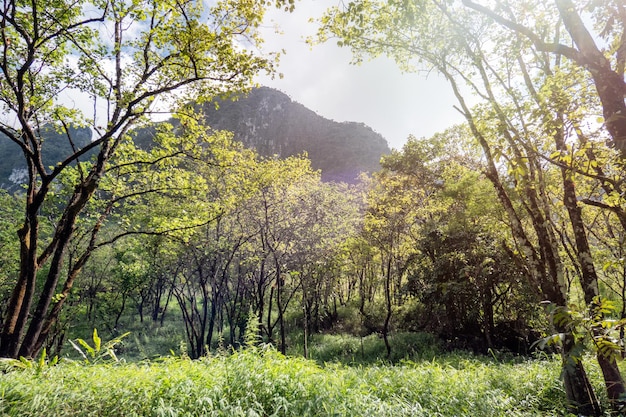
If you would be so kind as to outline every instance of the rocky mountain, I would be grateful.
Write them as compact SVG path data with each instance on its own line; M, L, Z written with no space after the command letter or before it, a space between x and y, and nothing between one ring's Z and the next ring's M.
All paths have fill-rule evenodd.
M380 168L379 161L382 155L390 153L386 140L363 123L345 122L341 123L326 119L289 98L286 94L270 88L262 87L251 91L248 95L235 101L225 100L219 102L217 108L214 103L208 103L203 109L206 116L206 123L214 129L233 131L235 139L256 150L260 155L268 157L286 157L306 152L314 169L321 169L323 180L353 182L360 172L374 172ZM20 148L4 136L0 135L0 188L16 191L26 179L27 171ZM44 164L52 166L72 153L72 147L66 136L58 133L49 128L44 128L42 135L48 143L43 146ZM91 139L91 131L85 128L71 130L72 139L78 148L85 146ZM137 143L143 147L150 146L151 129L142 129L137 134Z
M363 123L345 122L341 123L324 118L300 104L291 100L285 93L266 87L262 87L253 90L246 96L235 101L227 100L219 102L217 107L211 103L203 106L207 124L215 129L233 131L235 139L256 150L260 155L286 157L307 152L314 169L321 169L323 180L353 182L360 172L373 172L380 169L379 162L382 155L390 153L388 145L384 138Z
M0 133L0 188L12 191L18 190L28 179L28 173L26 164L20 147L5 136ZM40 133L43 138L45 143L42 147L42 157L45 166L54 166L58 162L63 160L73 153L72 145L65 134L59 133L50 127L44 127ZM69 132L75 147L81 148L90 143L92 134L90 128L72 128ZM91 154L87 154L83 159L88 160Z

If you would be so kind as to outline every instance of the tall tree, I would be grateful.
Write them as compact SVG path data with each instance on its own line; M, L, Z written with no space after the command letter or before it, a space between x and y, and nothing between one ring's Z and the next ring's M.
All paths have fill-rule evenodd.
M522 2L498 2L498 12L507 17L500 18L472 2L416 1L352 1L344 8L332 8L322 20L321 38L333 33L354 51L357 62L369 55L388 54L405 70L436 69L448 80L458 100L458 109L465 117L472 134L483 150L485 175L492 183L505 210L532 288L536 289L538 295L565 310L569 297L558 235L551 221L553 208L547 192L546 150L566 151L565 142L572 137L564 130L565 120L572 120L572 106L562 105L547 109L538 93L555 81L552 75L569 58L576 66L567 80L577 83L579 70L589 70L597 93L596 99L605 116L606 131L616 147L621 147L624 131L620 125L625 119L621 116L624 105L623 69L617 81L605 55L595 53L597 47L589 42L582 30L580 16L571 2L556 1L557 9L550 3L534 1ZM571 228L575 233L577 262L580 267L578 277L588 304L598 295L598 281L589 251L569 167L562 171L562 198L568 210ZM576 357L575 335L555 323L557 330L564 332L564 370L566 390L574 409L585 414L600 414L599 407L581 363ZM599 353L598 360L602 368L608 393L614 408L620 409L624 385L615 361ZM599 6L593 10L599 15L614 16L614 26L606 26L620 47L622 40L622 25L618 15L623 6L607 2L607 9ZM483 101L476 108L468 104L468 91ZM577 43L579 50L564 46L569 40ZM546 136L553 140L552 146L538 139ZM620 68L622 52L616 55L616 67ZM591 104L585 117L593 115L595 105ZM517 36L511 36L510 27L515 27ZM604 187L615 186L615 182L607 182ZM576 133L582 130L579 123L575 128ZM514 204L518 195L522 205ZM583 89L588 84L583 77Z
M31 356L63 270L65 255L79 215L94 195L110 161L116 158L120 146L130 129L155 110L155 102L184 98L188 94L205 99L250 85L251 77L261 70L272 70L272 59L256 56L252 48L241 48L240 41L255 46L261 42L256 31L268 2L240 2L228 0L214 2L210 8L203 10L203 2L178 0L30 1L6 0L0 8L0 102L5 115L0 123L1 140L10 140L20 147L28 169L22 225L18 233L20 245L20 270L14 285L0 335L0 357ZM73 164L79 167L72 189L53 221L54 229L50 241L41 242L39 213L49 200L57 178ZM43 140L42 131L50 126L62 134L72 146L72 152L51 166L44 165L41 149L51 145ZM88 145L78 148L72 134L71 126L90 126L95 137ZM43 286L37 283L37 277L46 264ZM93 151L96 155L90 165L85 162L86 154ZM278 0L276 5L290 7L294 2ZM80 96L87 104L68 104ZM25 344L23 338L27 325L30 331Z
M564 57L576 65L586 69L592 78L598 96L601 102L604 122L611 139L610 144L621 151L622 157L626 156L626 108L625 97L626 85L625 81L626 51L626 4L619 0L585 2L568 0L557 0L550 2L532 0L500 3L495 10L470 0L462 0L465 6L487 16L516 34L527 38L538 51ZM539 15L558 16L569 35L569 39L553 37L553 33L541 31L532 26L532 18Z

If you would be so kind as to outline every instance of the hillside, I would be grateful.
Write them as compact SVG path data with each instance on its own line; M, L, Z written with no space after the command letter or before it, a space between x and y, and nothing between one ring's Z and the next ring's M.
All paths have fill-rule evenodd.
M302 105L293 101L285 93L266 87L261 87L250 92L248 96L235 101L220 101L217 110L211 102L204 106L207 124L215 129L233 131L235 139L256 150L260 155L285 157L306 152L311 160L313 168L321 170L323 179L327 181L341 181L352 182L360 172L373 172L378 170L381 156L391 152L385 139L363 123L345 122L341 123L324 118Z
M300 104L293 101L286 95L274 89L263 87L251 91L249 95L236 101L226 100L219 102L218 110L212 102L204 106L207 124L215 129L233 131L235 139L256 150L260 155L286 157L306 152L311 161L313 168L322 170L322 180L353 182L360 172L373 172L378 170L381 156L390 152L386 140L363 123L346 122L340 123L322 117ZM14 191L25 181L27 172L19 146L0 135L0 188ZM45 165L52 165L68 156L72 150L71 145L65 136L48 129L42 135L50 142L42 147ZM86 146L91 137L90 129L84 128L71 131L73 140L78 147ZM141 129L136 141L144 146L151 141L145 137L151 129Z
M26 182L28 173L26 164L20 147L5 136L0 133L0 188L12 191L18 190L21 185ZM50 128L44 127L41 133L45 140L42 149L43 162L46 167L55 165L58 162L63 160L73 153L72 146L66 135L57 132ZM88 144L91 140L91 130L88 128L71 128L70 135L74 144L77 148L81 148ZM88 154L82 159L87 160L91 154Z

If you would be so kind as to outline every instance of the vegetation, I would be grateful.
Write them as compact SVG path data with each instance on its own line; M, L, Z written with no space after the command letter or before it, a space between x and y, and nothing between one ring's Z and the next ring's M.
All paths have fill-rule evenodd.
M0 381L0 412L10 416L69 415L75 416L98 415L133 415L242 416L259 415L300 416L331 415L346 416L528 416L562 416L567 414L558 381L559 361L545 360L499 363L458 355L421 363L407 362L397 366L375 365L348 367L337 365L320 366L302 358L286 358L271 348L266 347L204 357L197 361L173 357L154 362L127 364L105 363L87 366L75 363L7 372Z
M8 116L0 122L0 148L20 146L28 175L24 190L0 193L0 290L2 378L0 406L5 414L188 415L544 415L624 413L626 387L621 372L626 324L625 215L622 124L625 10L618 3L500 2L494 11L469 1L357 1L330 10L321 21L320 37L336 36L360 58L387 53L405 70L434 68L448 79L467 122L425 139L410 138L404 148L381 159L381 170L353 184L323 182L306 156L262 157L233 140L232 133L214 130L188 103L209 102L248 87L255 72L273 69L273 58L257 56L239 42L260 43L256 31L268 2L221 1L204 11L194 2L151 1L57 2L7 2L1 13L0 100ZM69 88L92 98L93 116L66 106L58 95ZM148 117L162 101L175 106L172 122L149 126ZM580 30L587 21L612 48L604 53ZM561 358L526 359L538 346ZM86 125L95 134L91 142L83 140ZM137 363L121 363L125 351ZM289 9L294 1L270 2ZM43 153L50 145L60 153ZM470 106L468 94L479 98Z
M624 97L623 46L624 9L622 4L566 1L544 2L535 1L499 2L493 9L470 1L357 1L330 9L321 20L320 39L337 36L340 44L351 48L357 62L366 56L389 55L406 71L437 70L449 82L468 125L465 135L472 137L483 155L472 164L491 182L512 240L500 245L523 272L527 287L535 297L550 306L550 325L559 335L562 346L564 384L574 410L584 415L596 415L601 412L578 353L581 346L568 311L572 300L582 298L590 312L602 303L601 298L616 295L603 287L590 240L599 237L588 226L602 209L622 232L626 223L621 221L624 202L622 198L606 199L611 194L616 198L623 184ZM622 412L626 385L615 360L620 349L599 349L597 356L614 412ZM606 338L599 322L592 326L596 344L604 345ZM599 114L602 128L588 120ZM478 104L470 106L470 94L478 98ZM611 44L611 48L603 48L602 41ZM589 313L602 321L602 314ZM611 243L620 248L622 240Z

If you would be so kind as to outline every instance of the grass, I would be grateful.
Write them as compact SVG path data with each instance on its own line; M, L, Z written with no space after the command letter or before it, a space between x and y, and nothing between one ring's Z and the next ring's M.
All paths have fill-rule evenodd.
M396 365L370 365L348 366L336 363L323 366L311 360L283 356L271 348L252 348L228 354L212 355L195 361L175 357L135 363L104 363L88 365L67 361L54 366L36 366L10 370L0 378L0 414L4 416L287 416L472 416L566 416L558 360L550 359L503 363L461 355L447 355L441 359L417 362L403 361Z
M374 334L363 337L357 337L349 335L320 334L312 337L309 346L309 357L322 364L329 362L338 362L348 365L362 365L379 363L383 361L389 363L397 363L403 360L411 360L415 361L430 360L440 355L441 351L440 343L434 336L424 333L397 333L390 336L390 341L392 348L391 357L387 357L387 351L383 339L378 335ZM301 349L294 349L294 353L302 355Z

